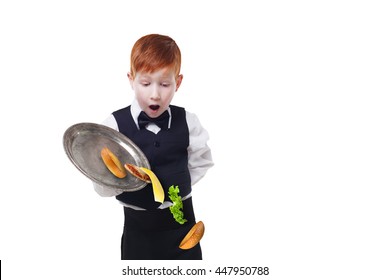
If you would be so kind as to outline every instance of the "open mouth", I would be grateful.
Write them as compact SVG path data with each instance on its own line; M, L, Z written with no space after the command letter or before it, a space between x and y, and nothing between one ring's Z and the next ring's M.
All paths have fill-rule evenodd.
M158 110L160 107L159 105L150 105L149 108L154 111Z

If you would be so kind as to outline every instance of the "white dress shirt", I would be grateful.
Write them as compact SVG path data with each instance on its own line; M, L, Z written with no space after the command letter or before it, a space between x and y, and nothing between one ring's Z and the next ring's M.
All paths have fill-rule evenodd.
M201 125L196 115L186 111L186 119L189 131L188 162L188 166L191 179L191 185L193 185L199 181L206 173L209 168L213 166L213 162L210 149L207 144L209 137L208 133ZM121 194L124 190L109 188L93 183L95 190L100 196L107 197L115 196ZM138 127L138 117L142 110L136 100L134 100L131 106L131 114L137 127ZM119 131L115 117L111 114L108 118L104 120L102 124ZM157 125L151 123L146 126L146 129L156 134L161 130ZM170 201L166 201L158 208L162 209L172 205ZM139 210L145 210L139 207L122 203L124 206ZM190 194L182 198L184 200L191 196L191 192ZM169 118L168 128L170 128L171 121L171 117ZM170 110L168 107L168 111L171 116Z

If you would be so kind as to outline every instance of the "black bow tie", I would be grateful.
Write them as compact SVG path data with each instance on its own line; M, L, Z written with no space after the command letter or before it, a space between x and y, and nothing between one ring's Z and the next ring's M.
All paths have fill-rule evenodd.
M138 119L138 124L140 129L145 128L145 126L149 124L149 123L153 123L160 127L161 129L166 130L168 129L169 115L168 111L166 111L158 117L156 118L151 118L143 111L142 111L139 116Z

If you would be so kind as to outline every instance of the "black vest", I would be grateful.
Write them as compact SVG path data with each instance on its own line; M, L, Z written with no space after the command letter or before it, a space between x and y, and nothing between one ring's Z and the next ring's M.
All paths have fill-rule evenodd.
M180 190L180 195L183 197L191 192L191 180L188 168L188 154L187 150L189 143L189 132L186 120L186 113L184 108L171 105L171 127L167 130L161 130L156 134L146 129L139 130L134 122L129 106L114 112L113 114L118 125L119 131L135 143L143 152L151 165L151 169L159 179L165 192L165 200L169 202L168 190L171 185L179 186ZM149 184L142 189L134 192L125 192L115 197L120 201L147 209L155 209L159 207L160 203L155 202L151 184Z

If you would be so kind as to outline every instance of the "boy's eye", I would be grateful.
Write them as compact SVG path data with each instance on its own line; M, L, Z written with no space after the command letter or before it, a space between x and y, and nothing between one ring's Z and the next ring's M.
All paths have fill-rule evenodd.
M141 84L146 87L147 86L149 86L151 84L147 82L142 82Z
M162 83L161 85L164 87L169 87L171 85L168 83Z

